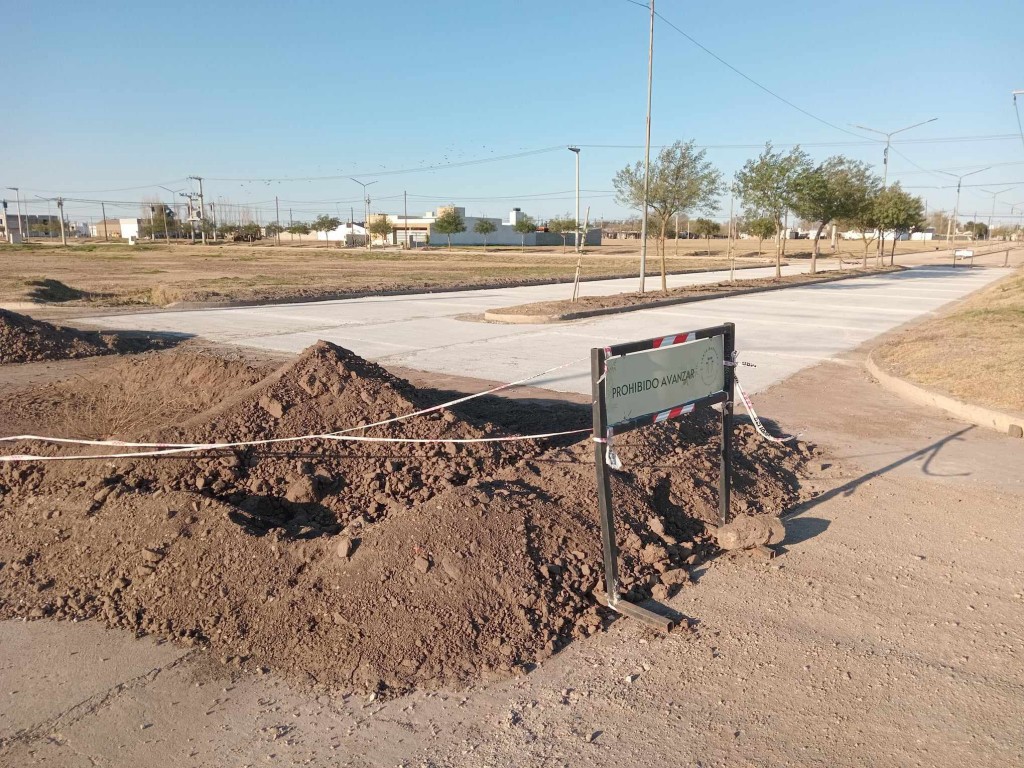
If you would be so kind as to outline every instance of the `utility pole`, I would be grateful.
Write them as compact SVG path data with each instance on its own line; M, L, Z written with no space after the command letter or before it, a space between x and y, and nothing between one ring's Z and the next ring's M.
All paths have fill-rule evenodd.
M853 126L859 129L886 136L886 143L883 156L883 192L887 187L888 162L892 136L897 134L937 120L939 118L935 117L925 121L890 132L885 132L859 125L854 124ZM878 237L878 249L880 257L883 247L882 238Z
M374 181L366 183L361 182L355 178L349 177L349 179L362 186L364 195L364 230L368 225L369 210L370 202L370 198L367 192L367 187L378 182ZM367 232L366 239L367 250L370 246L370 240Z
M404 209L404 219L405 229L404 248L410 248L408 218L407 195L407 191L403 191Z
M165 240L165 244L169 244L169 234L168 215L166 206L161 202L163 223L164 224Z
M62 246L67 247L67 242L64 221L64 202L62 197L58 197L56 201L59 213L59 220L61 235Z
M733 248L733 218L734 196L730 195L730 210L728 228L728 258L730 265L730 282L734 281L734 271Z
M1012 187L994 192L986 190L980 190L992 196L992 206L990 214L988 218L988 235L986 239L991 239L993 217L995 212L996 200L997 196L1004 193L1004 192L1011 191L1017 187Z
M649 0L650 12L650 24L649 47L647 106L644 172L644 186L641 237L640 293L644 293L645 287L647 246L648 214L649 178L650 141L651 133L651 115L653 72L653 54L655 11L655 0Z
M275 221L276 222L278 231L275 232L276 240L276 244L280 246L280 219L279 204L279 200L277 195L275 195L275 212L276 216Z
M949 228L952 233L952 237L955 238L956 231L959 212L959 207L961 187L963 179L968 177L991 169L991 167L987 167L958 176L950 172L940 171L938 172L954 177L958 179L955 207L950 222Z
M578 254L580 250L580 152L580 148L576 146L569 146L567 149L575 154L575 186L576 196L575 201L576 205L575 214L575 249Z
M105 202L101 200L101 211L103 220L104 240L109 242L109 235L108 231L107 218L105 212Z
M199 199L200 203L199 208L199 220L202 244L206 246L206 230L203 225L203 221L205 217L205 205L203 192L202 177L196 176L192 176L188 179L193 179L197 181L199 186Z
M8 187L8 189L16 192L16 197L18 214L19 232L22 242L27 242L27 237L23 221L19 187Z
M217 239L217 218L215 204L213 201L210 205L212 222L213 234L213 239L215 243Z

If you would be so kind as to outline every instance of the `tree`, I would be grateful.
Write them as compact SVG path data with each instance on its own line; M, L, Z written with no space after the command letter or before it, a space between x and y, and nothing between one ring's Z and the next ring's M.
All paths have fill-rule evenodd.
M925 220L924 213L924 203L920 197L916 197L904 191L898 181L878 194L876 201L876 214L878 226L882 232L888 229L893 230L893 242L890 259L890 267L894 262L894 255L896 242L900 233L908 233L915 229L923 226ZM884 245L882 255L884 259Z
M557 217L549 219L546 225L549 231L559 234L563 240L563 253L567 247L567 237L575 233L577 226L575 218L567 214L563 217Z
M691 231L707 239L708 255L711 256L710 243L710 238L714 235L720 234L721 226L718 222L705 218L697 218L691 225Z
M661 276L662 290L667 292L667 273L665 251L666 230L670 219L677 213L688 213L695 210L707 213L714 213L719 208L717 198L724 190L721 173L707 160L705 150L696 151L693 140L686 143L678 141L662 149L650 164L647 196L648 206L658 224L661 261ZM639 161L635 165L622 168L613 179L618 201L623 205L643 211L645 197L643 163Z
M385 242L394 230L394 226L385 214L378 217L369 225L368 230L370 234L379 237Z
M525 239L526 235L536 232L537 226L536 221L531 217L527 215L521 215L517 220L513 227L514 230L521 235L521 244L522 250L525 250Z
M291 234L293 240L295 235L308 235L311 231L310 225L301 221L294 221L284 230Z
M140 229L140 235L152 239L159 237L174 236L179 228L179 223L176 219L174 212L165 204L154 202L145 207L145 212L149 217L143 219Z
M968 221L965 226L965 230L971 234L973 239L988 239L988 225L983 222Z
M842 156L833 156L816 167L807 169L795 178L793 185L794 195L792 209L799 216L817 224L812 251L811 274L816 273L816 262L820 252L820 238L823 229L833 221L856 214L866 194L877 190L880 181L870 171L870 167L865 163L851 160Z
M746 231L750 234L758 238L759 242L758 251L758 256L762 255L763 240L774 235L778 229L777 222L767 217L755 217L748 222L746 226Z
M772 144L768 141L764 150L757 158L748 160L735 176L734 191L742 200L745 214L749 216L767 217L776 223L776 278L781 278L781 265L782 249L781 232L783 218L794 204L796 179L810 168L810 159L797 145L787 153L773 151Z
M451 236L465 231L466 229L465 222L454 207L448 207L434 220L433 227L440 233L446 235L448 243L448 249L451 250Z
M267 236L276 238L278 235L284 231L284 227L277 222L275 221L268 224L263 228Z
M325 240L327 240L327 233L338 229L342 223L340 218L331 216L325 214L319 216L309 225L312 230L325 233Z
M474 225L474 232L481 235L484 240L484 249L486 252L487 244L487 236L496 231L497 227L494 222L486 218L479 218Z

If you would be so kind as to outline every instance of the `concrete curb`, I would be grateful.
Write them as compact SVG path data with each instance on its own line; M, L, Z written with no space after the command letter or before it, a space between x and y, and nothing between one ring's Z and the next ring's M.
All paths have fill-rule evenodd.
M641 304L619 307L606 307L561 314L550 314L528 315L504 313L500 310L486 311L483 316L485 321L497 322L509 324L538 324L564 322L600 316L610 315L696 302L740 296L839 281L856 277L868 277L881 274L890 274L904 270L900 269L880 271L825 277L797 283L736 289L722 292L655 300Z
M866 359L865 364L868 371L884 387L893 393L915 404L941 409L958 418L971 423L1016 437L1021 437L1024 432L1024 416L1017 416L965 402L950 396L941 394L912 383L887 372L876 362L873 351Z

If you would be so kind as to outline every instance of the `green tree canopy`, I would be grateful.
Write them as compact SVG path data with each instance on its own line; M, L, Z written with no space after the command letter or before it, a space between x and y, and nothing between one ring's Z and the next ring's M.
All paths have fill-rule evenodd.
M465 222L454 207L449 207L442 212L434 221L433 226L439 233L446 235L448 244L448 249L451 250L451 235L466 231L466 227Z
M722 175L706 157L706 150L696 150L693 140L685 143L678 141L660 151L649 165L649 180L646 198L659 229L662 291L667 291L667 273L665 253L665 239L669 220L678 213L689 213L693 211L712 213L718 209L718 197L724 190ZM645 195L643 161L638 161L635 165L627 166L619 171L613 180L617 201L626 206L643 211Z
M341 226L341 219L337 217L324 214L319 216L310 224L310 228L315 231L325 233L333 231L337 229Z
M525 238L527 234L536 232L537 226L535 219L527 215L522 215L517 220L513 227L514 230L521 235L521 247L525 250Z
M484 248L486 251L487 243L487 236L496 231L497 227L494 222L486 218L479 218L475 223L473 228L475 233L480 234L484 240Z
M715 235L719 234L721 230L721 226L719 223L707 218L697 218L697 219L691 223L691 231L707 239L708 253L710 257L710 238Z
M734 190L741 199L746 216L767 217L776 222L776 237L780 235L784 217L794 204L797 179L811 167L810 158L797 146L786 153L773 151L772 145L769 141L760 155L747 161L741 170L735 173ZM781 237L776 252L776 277L781 277Z
M387 237L394 231L394 227L391 221L385 214L377 218L369 225L368 230L370 234L381 238L386 241Z
M894 262L895 244L899 234L908 233L917 228L923 227L925 221L924 210L924 204L921 198L911 195L902 189L898 181L877 195L875 206L877 225L883 233L887 230L892 230L894 234L890 265Z
M810 273L816 273L816 259L820 252L820 238L822 230L833 221L856 216L862 205L879 190L881 182L871 171L868 164L841 156L833 156L814 168L808 168L794 179L792 209L800 217L818 224L814 240Z
M753 236L758 238L759 242L759 257L762 250L763 241L767 238L774 236L778 230L777 222L767 217L755 217L746 222L744 230Z
M284 230L293 235L307 235L312 231L310 226L308 223L300 221L294 221Z

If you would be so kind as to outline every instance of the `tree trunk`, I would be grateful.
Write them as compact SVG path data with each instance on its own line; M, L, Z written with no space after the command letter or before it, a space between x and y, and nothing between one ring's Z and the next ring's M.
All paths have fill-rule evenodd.
M894 233L894 236L891 250L890 261L890 266L894 266L894 255L896 244L896 238Z
M763 254L763 239L765 238L759 238L758 255L759 259Z
M525 252L525 235L524 233L521 237L521 252Z
M708 234L706 240L707 238L707 252L709 257L711 256L710 239L710 234Z
M864 245L863 256L863 261L862 268L866 270L867 268L867 255L869 246L869 242L866 237L866 233L862 233Z
M447 236L447 243L448 249L450 252L451 248L451 236L449 233Z
M885 241L884 234L884 230L880 230L880 234L879 243L880 243L878 252L876 256L876 267L881 266L881 261L884 257L884 245Z
M776 260L775 279L781 279L781 263L782 253L781 249L782 237L782 232L781 227L777 226L776 233Z
M659 238L661 263L661 288L663 293L667 293L667 273L665 247L667 220L667 216L661 216L660 234Z
M822 230L825 226L825 222L822 222L817 231L815 237L812 252L812 256L810 274L816 274L816 265L817 259L820 253L820 238Z

